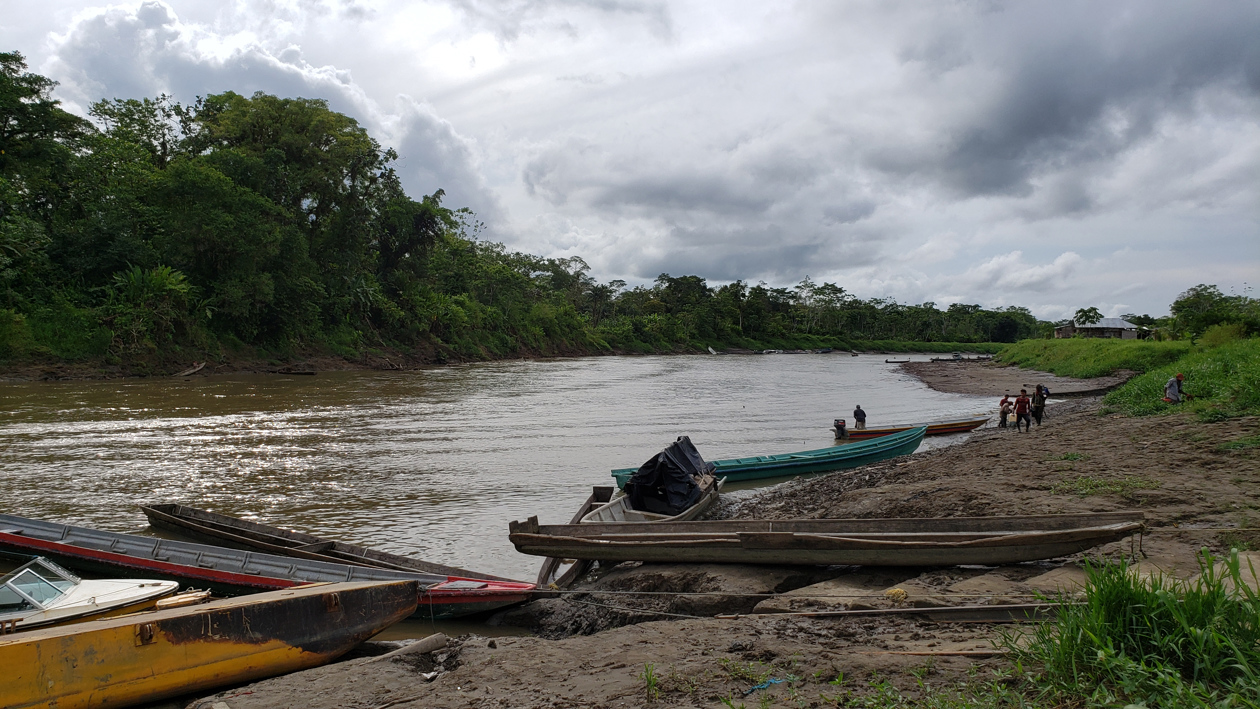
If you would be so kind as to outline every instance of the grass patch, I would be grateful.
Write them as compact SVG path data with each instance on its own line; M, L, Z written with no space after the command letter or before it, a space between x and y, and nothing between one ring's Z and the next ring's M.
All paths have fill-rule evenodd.
M1075 452L1069 452L1061 455L1056 458L1052 458L1055 460L1072 461L1080 461L1089 460L1089 455Z
M1051 488L1051 492L1057 494L1074 494L1082 497L1094 495L1117 494L1123 496L1127 496L1135 490L1148 489L1156 489L1161 486L1161 482L1139 477L1131 477L1114 480L1104 480L1086 476L1079 476L1074 479L1062 481L1056 484Z
M1171 364L1156 368L1132 380L1124 386L1106 396L1103 402L1110 408L1134 416L1141 416L1191 410L1203 421L1215 421L1240 416L1260 414L1260 339L1252 338L1194 352ZM1193 400L1179 404L1169 404L1162 401L1164 384L1178 372L1185 373L1184 391L1193 396Z
M1022 664L1040 668L1026 677L1050 705L1121 706L1128 704L1155 707L1260 707L1260 598L1244 581L1255 582L1255 568L1241 568L1236 550L1222 564L1205 551L1200 558L1201 574L1190 582L1157 576L1140 577L1124 564L1088 565L1084 604L1061 606L1055 621L1038 626L1027 636L1008 635L1003 642Z
M909 696L887 679L878 676L867 680L864 687L855 686L841 675L829 683L842 689L820 692L819 697L825 706L846 707L860 707L864 709L1011 709L1056 706L1040 702L1028 694L1025 687L1013 686L1011 674L1006 671L995 671L991 679L982 679L978 677L945 685L927 682L926 673L912 672L915 676L913 695Z
M1216 446L1217 450L1225 451L1246 449L1260 447L1260 435L1256 435L1222 443Z
M1184 341L1170 341L1128 340L1090 338L1036 339L1025 340L1003 347L996 358L1002 362L1052 373L1063 377L1089 378L1109 375L1119 370L1146 372L1174 362L1191 351L1191 343Z

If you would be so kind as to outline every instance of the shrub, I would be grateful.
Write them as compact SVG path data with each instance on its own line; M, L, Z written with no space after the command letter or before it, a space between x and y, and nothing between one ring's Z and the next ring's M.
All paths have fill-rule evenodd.
M1130 415L1149 415L1181 410L1194 411L1203 420L1220 420L1226 418L1260 413L1260 339L1251 338L1192 353L1174 363L1160 367L1134 379L1104 399L1106 405ZM1178 372L1185 373L1184 391L1195 398L1182 404L1170 404L1162 401L1165 383Z
M1233 341L1243 339L1246 335L1245 326L1239 323L1224 323L1208 327L1199 338L1198 343L1201 347L1208 348L1218 347Z
M1012 634L1004 641L1022 662L1039 666L1042 673L1033 678L1047 693L1076 697L1093 687L1090 704L1183 707L1256 706L1260 699L1260 598L1248 584L1257 582L1254 567L1242 569L1236 549L1222 564L1205 551L1200 558L1200 575L1190 582L1158 576L1143 577L1121 562L1088 566L1084 604L1061 604L1054 622L1038 626L1025 643Z
M1192 345L1187 341L1159 342L1147 340L1129 340L1090 338L1074 338L1050 340L1025 340L1004 347L998 355L1000 361L1026 368L1033 368L1062 376L1082 378L1105 376L1120 370L1145 372L1175 361L1189 352Z

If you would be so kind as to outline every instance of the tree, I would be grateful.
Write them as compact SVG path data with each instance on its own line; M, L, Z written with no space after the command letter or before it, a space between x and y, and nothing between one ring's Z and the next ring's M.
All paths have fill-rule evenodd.
M1100 322L1103 318L1102 314L1094 305L1087 308L1078 309L1075 314L1073 320L1076 325L1091 325Z

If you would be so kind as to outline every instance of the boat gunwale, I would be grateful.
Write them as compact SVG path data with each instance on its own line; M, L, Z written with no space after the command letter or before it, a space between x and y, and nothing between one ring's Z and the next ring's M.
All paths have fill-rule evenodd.
M517 583L527 583L512 579L500 577L397 555L343 542L323 539L317 536L241 519L177 503L160 503L140 507L152 525L155 518L180 529L186 529L220 540L225 540L269 554L299 558L315 561L404 572L437 575L473 580L486 580ZM303 537L313 540L307 544L331 544L333 549L346 547L411 562L417 562L419 566L414 567L347 552L347 558L283 546L237 534L235 530L287 539L285 535L272 534L263 530L271 530L295 536L288 541L302 541ZM228 531L219 527L235 528L233 523L242 523L259 529L244 528ZM190 510L198 514L184 516L177 513L182 510ZM207 515L213 519L189 519L198 515ZM175 508L174 514L163 508Z
M314 583L415 581L424 589L420 603L427 605L447 605L472 604L484 606L501 601L505 604L516 602L534 591L536 585L526 582L492 580L353 566L327 561L303 560L251 551L244 551L196 543L145 537L0 514L0 545L24 550L39 549L55 556L123 568L156 572L180 579L190 579L241 589L279 590ZM337 571L329 567L341 567L351 574L353 569L397 575L393 578L314 581L231 571L160 560L149 556L140 556L48 539L23 533L15 533L13 520L18 520L16 527L27 526L50 535L49 529L62 528L61 539L66 539L72 532L89 533L116 539L154 541L154 554L162 544L184 547L183 551L244 554L247 561L283 561L295 572L300 564L313 564L324 572ZM489 588L473 589L447 589L435 588L454 581L471 581L488 584ZM434 599L425 604L424 596Z

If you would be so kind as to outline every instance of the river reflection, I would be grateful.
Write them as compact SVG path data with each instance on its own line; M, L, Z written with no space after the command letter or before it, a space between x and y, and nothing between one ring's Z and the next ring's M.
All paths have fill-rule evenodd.
M543 522L566 522L594 484L610 484L610 468L636 466L681 434L690 435L703 455L712 459L819 448L832 444L829 422L862 404L872 426L991 412L996 400L935 392L877 356L819 355L617 357L501 362L398 372L331 372L312 377L262 375L93 382L0 384L0 508L9 513L119 531L145 530L140 503L178 502L499 575L532 580L540 560L517 554L507 541L507 521L537 515Z

